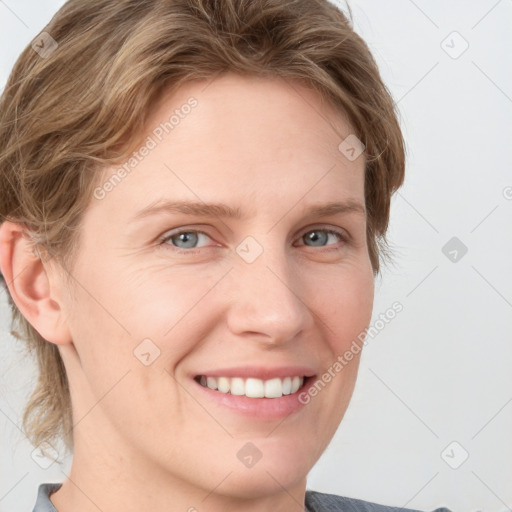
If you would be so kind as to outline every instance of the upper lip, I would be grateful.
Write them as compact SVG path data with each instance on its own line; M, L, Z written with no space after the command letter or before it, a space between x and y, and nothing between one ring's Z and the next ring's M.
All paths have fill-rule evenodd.
M269 380L275 378L281 378L298 376L301 377L310 377L315 375L315 371L311 367L305 366L284 366L269 368L271 367L253 366L242 366L236 367L214 369L210 369L203 372L196 373L194 377L200 376L211 377L228 377L255 378L263 380Z

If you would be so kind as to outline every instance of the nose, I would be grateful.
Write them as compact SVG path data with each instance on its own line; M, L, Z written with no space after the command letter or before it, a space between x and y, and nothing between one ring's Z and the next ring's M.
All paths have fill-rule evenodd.
M240 258L230 274L229 292L230 304L227 314L228 327L233 335L250 337L259 343L269 346L280 346L295 339L302 332L310 328L315 319L308 303L315 298L309 296L296 266L291 264L283 250L267 248L254 262L249 263Z

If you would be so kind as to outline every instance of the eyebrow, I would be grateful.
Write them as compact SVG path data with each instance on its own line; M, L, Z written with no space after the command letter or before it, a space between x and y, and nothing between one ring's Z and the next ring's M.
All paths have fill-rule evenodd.
M190 201L180 201L160 200L149 205L136 213L131 219L131 221L136 221L147 217L164 213L179 213L194 216L214 217L225 218L240 219L244 217L240 208L233 208L222 203L210 203ZM348 200L343 202L332 202L313 205L306 213L306 217L325 217L340 214L356 213L365 216L366 214L366 208L360 202L352 200Z

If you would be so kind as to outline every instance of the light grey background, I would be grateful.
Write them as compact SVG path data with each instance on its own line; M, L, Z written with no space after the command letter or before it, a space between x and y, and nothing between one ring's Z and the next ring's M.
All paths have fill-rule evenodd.
M377 284L374 321L397 300L405 308L374 337L368 339L353 400L334 440L309 477L308 488L399 506L428 510L443 504L455 512L511 510L512 506L512 249L512 0L433 1L419 0L351 0L356 29L368 43L379 64L383 77L399 106L408 148L407 182L393 200L390 237L395 249L396 266L385 269ZM20 430L22 407L35 375L33 364L19 356L17 341L9 335L9 317L5 295L0 292L1 337L0 341L0 512L19 512L32 510L39 482L63 481L71 462L42 469L31 459L31 448ZM5 82L18 54L40 31L63 2L59 0L0 0L0 89ZM464 256L456 246L441 250L454 236L469 249Z

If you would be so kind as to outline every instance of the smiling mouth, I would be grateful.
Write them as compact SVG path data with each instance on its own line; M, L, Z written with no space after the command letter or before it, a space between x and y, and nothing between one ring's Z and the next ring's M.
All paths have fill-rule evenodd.
M209 377L202 375L198 375L193 379L202 386L221 393L252 398L280 398L284 396L293 394L301 389L310 377L302 376L293 376L282 378L273 378L268 380L264 380L256 378L228 377Z

